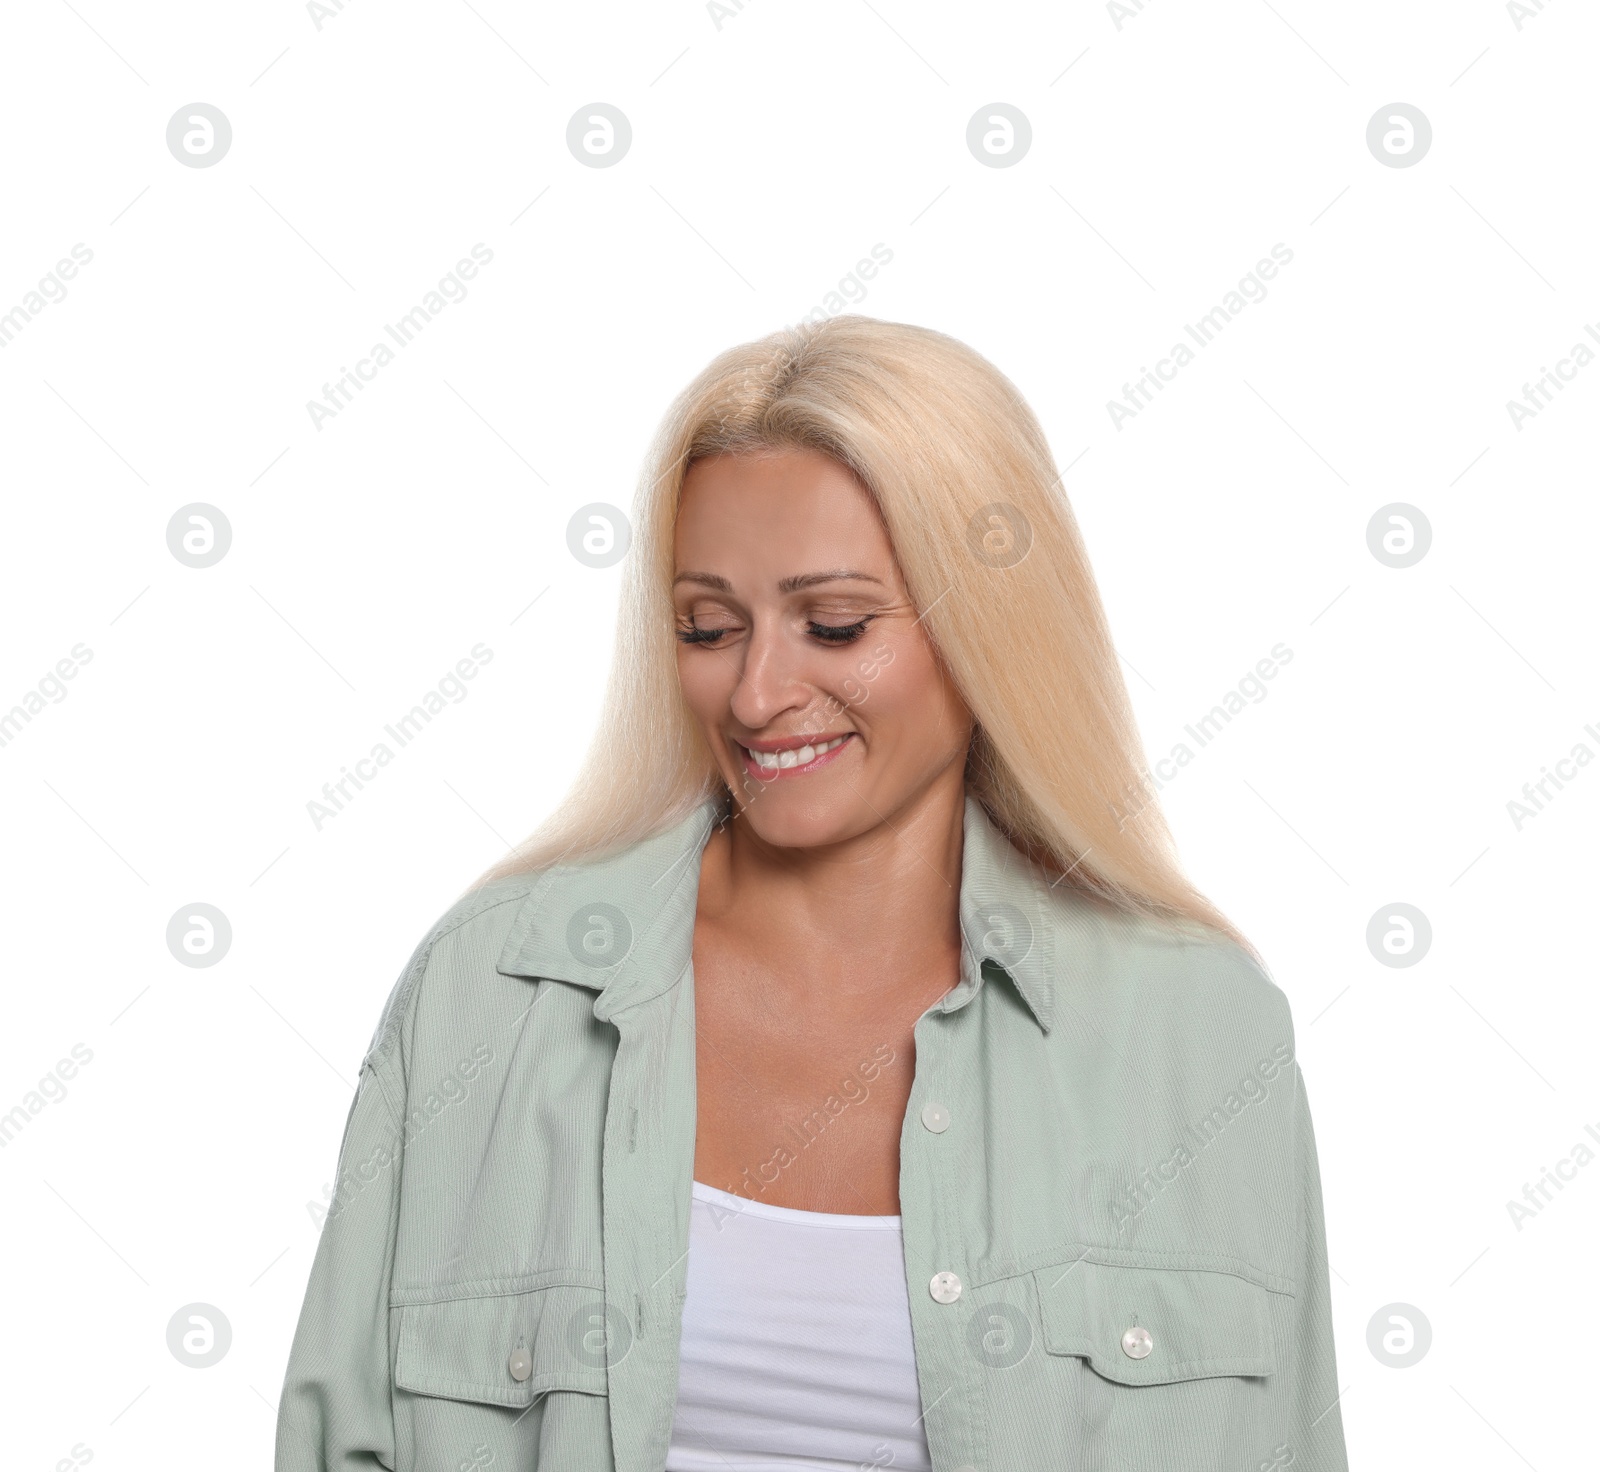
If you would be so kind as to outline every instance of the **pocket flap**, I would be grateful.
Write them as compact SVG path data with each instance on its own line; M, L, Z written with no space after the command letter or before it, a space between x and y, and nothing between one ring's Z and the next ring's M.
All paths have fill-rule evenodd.
M1219 1271L1110 1265L1080 1259L1034 1271L1039 1298L1044 1345L1049 1354L1084 1356L1099 1375L1130 1386L1223 1376L1266 1376L1276 1369L1268 1289L1239 1276Z
M511 1407L526 1407L539 1394L554 1389L607 1393L605 1306L600 1290L575 1284L559 1284L522 1292L408 1304L398 1308L401 1317L394 1375L395 1385L418 1394Z

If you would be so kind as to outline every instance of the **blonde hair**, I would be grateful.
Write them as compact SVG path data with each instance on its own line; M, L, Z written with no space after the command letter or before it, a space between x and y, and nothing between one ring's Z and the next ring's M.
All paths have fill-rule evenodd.
M650 448L638 493L613 659L597 736L568 796L530 838L482 875L477 884L619 849L677 822L710 797L730 795L678 686L672 595L675 521L685 474L702 457L812 447L849 468L874 499L931 642L977 722L965 772L967 787L1002 833L1051 878L1130 911L1178 925L1193 921L1255 950L1184 876L1147 775L1144 753L1086 550L1040 425L1012 383L979 353L947 335L919 326L846 315L784 329L720 353L675 399Z

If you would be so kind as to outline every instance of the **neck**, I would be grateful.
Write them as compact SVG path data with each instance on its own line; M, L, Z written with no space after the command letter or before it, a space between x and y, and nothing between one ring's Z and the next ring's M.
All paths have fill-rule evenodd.
M834 843L801 849L766 844L738 815L708 841L702 860L697 920L754 940L765 954L816 958L826 963L797 969L812 977L805 990L838 995L841 981L859 966L863 991L883 976L885 957L895 957L893 970L910 974L960 955L959 902L965 796L963 763L955 763L910 802L861 833Z

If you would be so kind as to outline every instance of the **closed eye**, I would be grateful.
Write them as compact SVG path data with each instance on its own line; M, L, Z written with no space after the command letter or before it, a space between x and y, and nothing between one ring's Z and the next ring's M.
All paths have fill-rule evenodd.
M870 615L852 624L846 625L830 625L808 620L807 627L810 634L828 644L848 644L860 638L871 620Z
M837 646L851 644L863 635L873 616L869 615L853 623L845 625L834 625L808 620L805 627L810 635L826 645ZM677 631L677 638L686 645L712 646L725 635L736 630L720 627L701 628L691 624Z

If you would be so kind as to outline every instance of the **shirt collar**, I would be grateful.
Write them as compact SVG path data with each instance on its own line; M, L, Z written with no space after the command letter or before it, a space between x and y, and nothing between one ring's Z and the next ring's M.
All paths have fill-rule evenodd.
M650 999L676 983L690 960L701 852L722 815L722 802L710 797L687 816L645 840L608 856L553 866L537 875L508 935L496 969L504 975L565 981L595 990L594 1015L601 1019ZM948 1012L969 1003L992 972L1007 976L1038 1026L1048 1033L1053 1019L1052 974L1060 900L1037 869L1006 839L970 793L964 803L962 875L957 909L963 938L960 982L935 1005Z

